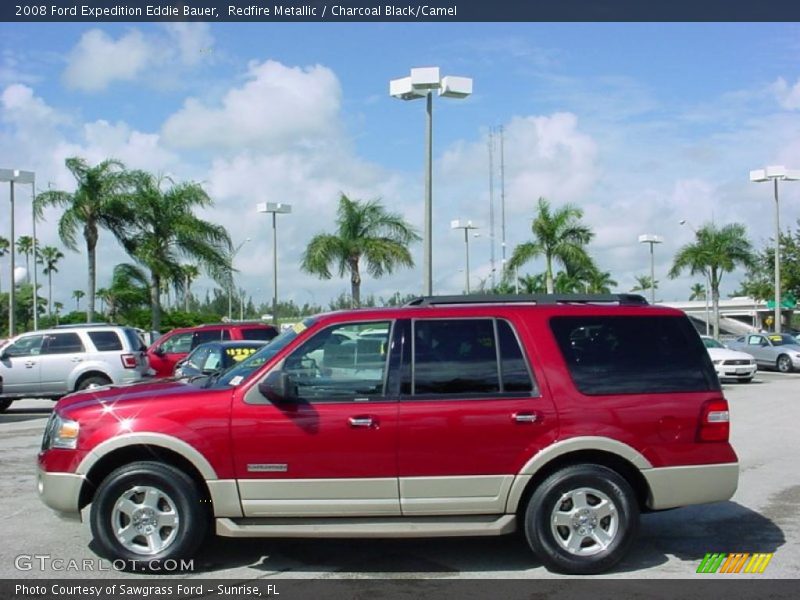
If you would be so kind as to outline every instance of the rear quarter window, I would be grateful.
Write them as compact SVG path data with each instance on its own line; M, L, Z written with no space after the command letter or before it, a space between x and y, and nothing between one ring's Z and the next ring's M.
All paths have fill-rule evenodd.
M87 332L90 339L97 350L101 352L106 351L118 351L123 349L122 342L118 334L113 331L91 331Z
M550 326L573 381L581 392L588 395L667 393L709 391L720 388L704 345L687 318L664 316L642 317L622 316L582 317L553 317Z
M269 341L278 335L277 331L272 328L265 328L261 327L259 328L250 328L242 329L240 333L243 340L248 340Z

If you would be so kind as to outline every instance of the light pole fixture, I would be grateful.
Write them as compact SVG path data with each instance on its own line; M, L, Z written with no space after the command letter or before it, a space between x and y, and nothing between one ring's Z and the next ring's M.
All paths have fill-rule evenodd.
M709 302L711 290L710 271L708 268L704 267L703 271L706 279L706 284L704 296L705 302L705 307L706 335L710 336L710 306ZM694 233L696 238L698 236L698 231L688 219L681 219L679 222L680 225L687 225Z
M257 212L262 213L272 213L273 243L273 292L272 315L273 324L278 325L277 307L278 299L278 278L277 271L278 267L277 252L277 214L291 214L292 206L286 203L261 203L257 205Z
M646 243L650 245L650 263L651 285L651 304L655 304L655 288L654 265L654 245L663 242L663 238L657 235L651 234L643 234L638 237L638 241L641 243Z
M469 232L479 228L473 224L471 220L451 220L451 229L464 229L465 253L465 294L470 294L470 277L469 254Z
M410 76L391 80L390 85L390 96L404 100L426 99L426 116L425 175L424 227L423 234L423 294L430 297L433 292L432 258L432 123L433 91L437 92L439 96L450 98L463 99L472 93L473 83L471 78L450 76L441 77L439 67L411 68Z
M233 251L231 255L230 268L230 279L228 289L228 320L231 321L232 319L232 305L233 285L234 287L233 278L233 262L236 256L243 246L252 240L248 237L238 245Z
M15 332L15 283L14 279L15 261L15 184L20 183L28 183L33 184L35 180L35 174L30 171L26 171L15 169L0 169L0 182L9 182L10 186L10 266L11 282L9 294L9 338L14 336ZM34 290L34 315L36 315L36 290ZM35 247L35 231L34 229L34 249Z
M778 180L793 181L800 179L800 171L787 169L783 166L769 166L764 169L752 170L749 175L751 182L763 182L774 181L775 216L774 283L775 287L774 308L774 329L776 333L781 333L781 295L780 272L780 222Z

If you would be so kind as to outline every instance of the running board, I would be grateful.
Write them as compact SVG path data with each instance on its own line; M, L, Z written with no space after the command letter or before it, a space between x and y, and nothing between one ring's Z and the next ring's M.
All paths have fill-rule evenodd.
M274 537L287 538L394 538L481 536L493 536L509 534L516 530L516 515L481 515L477 516L366 518L362 519L346 518L216 518L216 534L223 537L252 538Z

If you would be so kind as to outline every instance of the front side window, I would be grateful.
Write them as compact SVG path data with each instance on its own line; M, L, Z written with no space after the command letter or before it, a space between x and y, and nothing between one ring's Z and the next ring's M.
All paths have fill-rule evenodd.
M176 334L163 341L160 345L161 350L165 353L169 354L174 353L187 353L191 351L192 337L193 333L187 332Z
M708 354L696 331L686 317L653 316L647 317L604 316L600 317L582 316L578 317L553 317L550 325L575 386L583 393L588 395L717 391L719 386Z
M300 399L311 401L337 401L363 399L383 395L391 323L387 322L350 323L329 327L319 332L303 344L285 359L283 369L290 377L293 384L297 386L297 394Z
M5 349L4 353L11 357L19 357L37 355L41 354L41 349L45 335L30 335L19 339Z
M219 328L210 330L196 331L193 335L191 343L191 348L194 348L200 345L208 342L219 341L223 339L222 332ZM230 338L223 338L228 340ZM228 333L227 330L224 332Z

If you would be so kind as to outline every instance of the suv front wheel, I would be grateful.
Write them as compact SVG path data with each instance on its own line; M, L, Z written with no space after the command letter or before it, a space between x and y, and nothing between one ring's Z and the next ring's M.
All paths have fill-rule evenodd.
M112 559L125 561L128 569L135 570L142 569L149 570L154 561L186 558L192 555L204 538L208 527L208 516L196 483L186 473L172 466L153 462L137 462L118 468L105 478L98 489L92 505L90 518L92 534L102 553Z
M525 511L525 530L528 543L548 569L570 574L593 574L608 570L622 558L635 537L638 528L639 512L636 496L627 481L616 472L604 466L587 464L567 467L552 474L540 484L532 495Z

